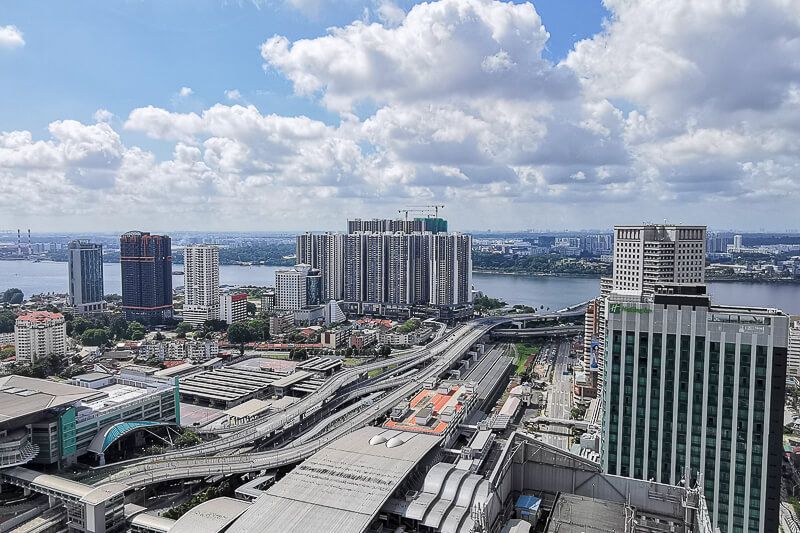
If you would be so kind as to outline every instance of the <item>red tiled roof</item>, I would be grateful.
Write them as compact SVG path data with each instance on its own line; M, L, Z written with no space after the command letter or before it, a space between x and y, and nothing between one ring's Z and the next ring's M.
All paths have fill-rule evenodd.
M63 314L44 311L35 311L30 313L19 316L17 320L33 322L46 322L52 320L63 318Z
M180 365L185 364L185 361L164 361L164 364L166 368L172 368Z

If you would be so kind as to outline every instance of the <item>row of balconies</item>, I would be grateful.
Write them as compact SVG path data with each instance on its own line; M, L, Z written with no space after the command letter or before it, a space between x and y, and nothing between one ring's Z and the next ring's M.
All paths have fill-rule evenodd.
M4 437L0 440L0 467L7 467L21 465L31 461L38 453L39 449L38 445L32 444L30 441L28 431L21 430Z

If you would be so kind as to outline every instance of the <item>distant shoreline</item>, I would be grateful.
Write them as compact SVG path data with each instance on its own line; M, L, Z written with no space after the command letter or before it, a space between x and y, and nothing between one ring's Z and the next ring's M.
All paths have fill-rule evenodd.
M485 274L532 277L549 277L570 278L593 279L600 279L604 276L593 274L559 273L546 273L515 271L503 271L480 269L473 269L473 274ZM734 283L763 284L770 285L793 284L800 284L800 278L792 279L763 279L741 278L707 278L705 282Z

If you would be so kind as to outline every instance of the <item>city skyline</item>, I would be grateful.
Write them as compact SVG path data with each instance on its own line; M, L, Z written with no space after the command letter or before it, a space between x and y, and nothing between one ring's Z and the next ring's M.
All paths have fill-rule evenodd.
M469 232L480 229L607 227L649 219L696 220L713 211L719 225L744 231L792 229L790 214L798 196L796 131L798 73L788 59L799 54L800 18L789 4L772 1L709 6L684 0L668 6L607 0L569 5L549 0L520 4L474 0L444 0L427 4L349 1L336 4L295 0L284 2L223 2L190 10L184 1L161 7L154 2L98 7L79 4L68 9L53 5L47 17L30 4L9 5L0 22L0 66L15 82L4 87L0 144L1 227L67 228L72 231L149 226L226 231L265 227L276 230L300 230L298 220L313 220L321 229L371 210L385 215L407 204L443 203L452 226ZM147 215L132 212L131 205L149 205Z

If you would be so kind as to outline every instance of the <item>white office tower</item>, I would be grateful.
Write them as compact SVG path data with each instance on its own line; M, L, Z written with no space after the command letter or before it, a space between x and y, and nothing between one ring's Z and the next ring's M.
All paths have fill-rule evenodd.
M658 225L652 224L640 226L615 226L614 235L613 292L620 294L652 294L654 283L668 283L701 284L705 282L704 272L705 260L706 226Z
M43 311L36 311L18 317L15 322L15 339L16 361L20 363L34 364L39 359L52 355L65 356L67 351L66 340L66 323L62 314Z
M183 310L184 320L195 326L202 325L205 321L218 319L220 315L219 250L218 245L199 244L187 246L184 250L184 290L185 298Z
M431 235L432 247L430 277L430 304L440 306L448 306L462 304L471 302L472 275L471 236L454 233L449 235L443 234Z
M742 235L734 235L733 240L733 250L737 252L741 251L743 246L742 245Z
M789 331L789 338L787 354L787 376L798 378L800 378L800 317L793 317Z
M68 300L69 306L75 308L76 314L84 314L105 311L107 306L104 297L103 274L103 253L101 244L92 243L87 239L74 240L68 244L68 264L69 286L68 290L69 296Z
M300 310L308 304L308 295L307 297L308 285L307 279L312 273L312 267L307 264L299 264L289 269L275 271L275 306L277 310L284 311L291 311Z

